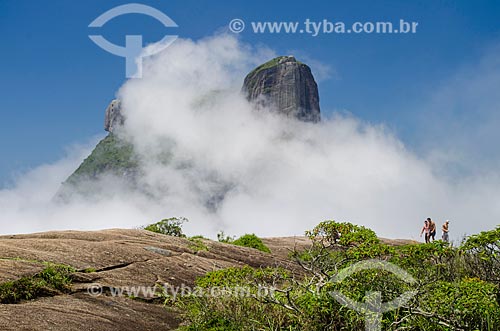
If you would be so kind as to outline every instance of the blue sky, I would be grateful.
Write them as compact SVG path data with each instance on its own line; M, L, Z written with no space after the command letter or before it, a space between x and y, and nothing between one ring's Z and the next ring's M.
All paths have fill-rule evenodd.
M296 54L298 58L307 57L331 67L331 76L319 82L321 105L324 113L345 110L366 121L385 124L412 148L418 149L421 112L435 96L435 91L440 90L461 73L472 70L491 49L500 42L500 1L215 1L166 1L140 1L164 12L179 25L167 31L183 38L199 39L224 30L231 19L240 18L246 21L303 21L307 19L353 22L358 21L398 21L402 19L419 22L418 33L410 35L318 35L254 34L247 29L239 35L246 44L271 46L278 54ZM60 158L69 145L85 142L102 133L104 109L124 81L124 60L103 51L90 41L88 24L103 12L128 1L0 0L0 31L2 36L0 70L1 151L0 168L0 187L14 174ZM141 34L148 43L159 40L167 30L154 19L139 15L128 15L112 20L98 32L116 44L123 44L126 34ZM453 116L467 118L470 108L455 106ZM449 114L450 109L436 107L434 111Z

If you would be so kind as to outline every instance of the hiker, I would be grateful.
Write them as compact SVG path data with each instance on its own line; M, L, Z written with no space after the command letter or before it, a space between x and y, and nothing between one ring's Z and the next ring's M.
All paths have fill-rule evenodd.
M432 241L435 241L436 230L436 226L435 222L430 219L432 218L428 218L429 226L429 243L431 238L432 238Z
M449 220L446 220L442 227L442 232L443 232L442 236L442 240L447 243L449 243Z
M424 225L421 232L420 237L422 237L422 234L425 233L425 242L428 243L429 243L430 233L430 225L428 220L425 220L424 223Z

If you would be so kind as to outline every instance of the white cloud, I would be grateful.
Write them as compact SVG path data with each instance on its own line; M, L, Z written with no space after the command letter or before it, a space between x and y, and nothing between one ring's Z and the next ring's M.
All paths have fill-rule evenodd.
M153 195L143 195L137 192L123 192L97 202L76 201L63 206L46 203L51 193L76 164L73 158L26 174L28 184L19 183L15 189L0 191L1 220L4 232L21 232L66 228L132 227L170 216L187 216L191 221L186 227L190 234L213 234L222 229L231 235L252 232L265 236L299 234L325 219L350 221L370 227L384 237L417 238L423 219L431 215L440 223L448 218L452 220L451 231L455 237L494 227L500 214L499 199L499 178L472 176L463 179L436 174L432 164L407 150L400 140L382 127L364 123L351 116L335 115L319 124L303 123L283 118L264 111L256 112L240 93L243 77L254 66L267 60L268 51L255 50L227 34L198 41L178 40L163 52L144 62L143 78L126 82L119 93L127 120L122 135L132 141L140 156L144 176L139 177L139 186ZM47 169L54 175L46 177Z

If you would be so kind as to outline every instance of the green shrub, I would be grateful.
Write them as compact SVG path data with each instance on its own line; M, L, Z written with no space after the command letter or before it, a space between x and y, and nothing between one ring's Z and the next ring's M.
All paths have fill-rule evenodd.
M46 267L39 273L33 276L23 277L17 280L7 282L0 284L0 303L7 304L17 303L24 300L30 300L44 296L51 296L57 293L67 292L71 283L71 274L76 270L71 267L57 264L46 263Z
M467 267L471 274L479 278L488 280L495 283L500 287L500 226L495 229L488 231L484 231L476 235L471 236L461 245L460 250L464 255L467 265Z
M183 217L177 218L179 217L171 217L173 218L164 219L156 223L145 226L143 229L149 231L166 235L174 236L179 237L186 237L182 230L182 225L189 221Z
M209 249L207 245L206 246L203 240L208 240L202 236L194 236L188 239L191 242L189 246L192 250L196 252L201 251L208 251Z
M271 253L270 249L263 243L261 239L254 234L246 234L233 241L232 244L239 246L247 247L256 249L263 252L270 253Z
M332 291L340 292L357 302L363 302L367 292L381 292L383 302L393 301L409 290L418 292L410 301L382 315L382 330L444 331L459 330L489 331L500 330L500 286L499 282L500 230L487 231L467 239L459 249L440 241L427 244L416 244L400 246L389 246L381 243L372 230L351 224L326 221L306 233L314 243L308 250L291 254L302 267L304 274L293 277L291 273L274 269L231 268L212 272L197 280L197 285L204 288L242 286L249 289L250 295L245 297L225 296L212 297L208 296L182 298L181 304L186 313L187 325L184 330L252 330L275 331L279 330L296 331L335 331L340 330L365 331L365 321L363 315L342 305L331 295ZM339 282L332 282L331 278L341 270L358 262L374 258L395 264L410 274L417 282L408 284L391 272L378 269L359 270ZM264 297L256 295L261 288L272 288L277 289ZM246 235L251 243L255 239L255 235Z
M273 284L285 284L289 278L289 274L282 269L265 268L261 269L254 269L247 266L242 268L231 268L210 272L196 281L197 286L209 293L211 289L225 290L226 294L214 296L208 295L183 297L175 304L185 312L186 326L180 329L189 331L200 330L224 331L257 330L279 330L283 326L288 325L289 314L286 309L273 305L259 304L260 297L263 301L265 296L260 296L263 291L261 286Z
M306 235L314 242L328 247L337 245L346 247L357 246L363 244L376 244L380 242L374 231L364 227L345 222L340 223L330 220L319 223L313 230L306 231Z
M434 314L435 318L425 318L430 328L440 320L436 316L442 316L452 322L452 324L458 327L467 327L468 330L497 330L500 325L500 308L496 299L497 287L494 285L476 278L467 278L456 282L438 282L428 284L428 288L419 299L421 301L420 305L427 311ZM443 330L449 330L444 327Z

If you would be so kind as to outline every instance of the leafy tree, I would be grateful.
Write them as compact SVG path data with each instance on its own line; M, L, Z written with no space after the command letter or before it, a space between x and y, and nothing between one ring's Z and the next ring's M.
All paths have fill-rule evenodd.
M143 229L149 231L166 235L174 236L179 237L186 237L182 230L182 225L188 221L188 219L183 217L171 217L173 218L164 219L156 223L145 226Z
M313 230L306 231L306 235L317 245L319 244L325 247L342 246L346 247L357 246L363 244L375 244L380 242L374 231L371 230L364 227L345 222L340 223L330 220L319 223Z

